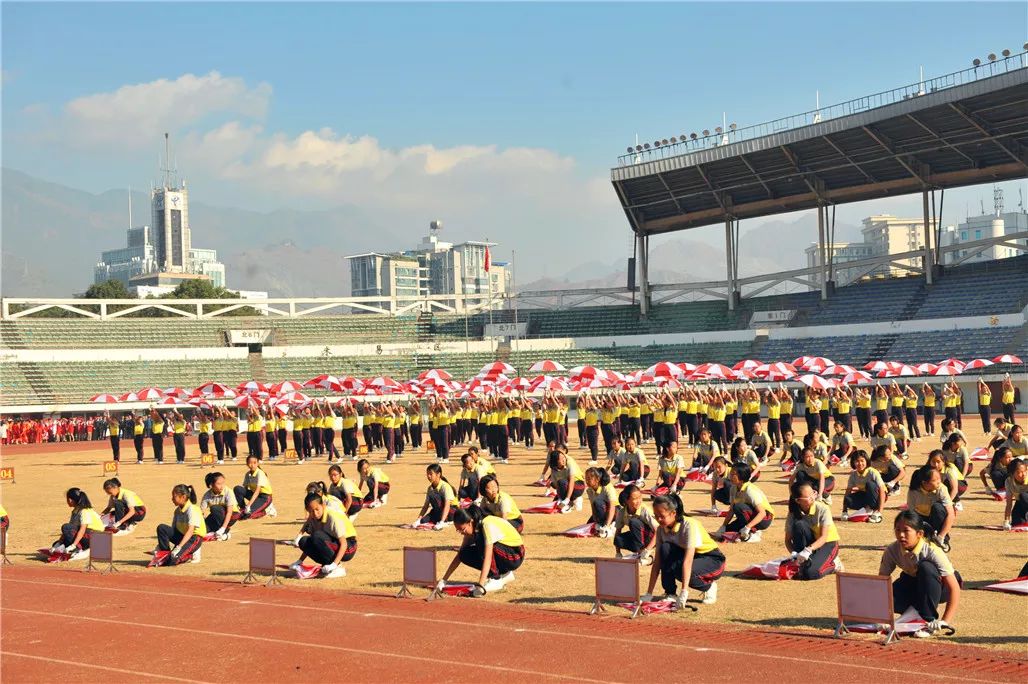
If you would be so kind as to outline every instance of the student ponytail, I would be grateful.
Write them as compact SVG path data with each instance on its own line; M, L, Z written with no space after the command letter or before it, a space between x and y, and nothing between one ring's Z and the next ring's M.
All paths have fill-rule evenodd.
M903 526L909 527L917 532L924 533L924 525L923 520L919 514L912 510L905 510L898 513L894 521L894 529Z
M595 476L598 480L601 487L607 486L610 482L610 476L608 470L597 467L590 467L585 472L585 476Z
M103 489L106 490L115 487L120 488L122 485L119 479L115 477L106 480L103 484Z
M801 489L805 486L810 486L808 481L804 481L800 482L793 482L789 489L788 511L796 519L798 519L806 513L801 508L796 500L799 495Z
M621 492L619 493L618 498L619 505L623 507L627 506L627 502L632 494L636 491L640 491L638 486L634 484L630 484L623 488Z
M315 493L322 496L326 494L328 490L324 482L318 481L311 481L306 487L306 491L309 493Z
M195 504L197 501L196 493L192 485L184 484L178 484L173 487L172 494L179 496L185 496L191 503Z
M321 495L316 493L310 492L304 497L304 507L305 509L309 508L310 504L313 502L323 503L323 499Z
M74 503L76 508L91 508L92 506L91 502L86 492L81 489L76 487L72 487L66 491L66 498Z
M464 509L458 508L453 515L453 521L454 525L471 524L473 531L477 532L480 528L482 520L485 516L484 511L477 505L473 504Z

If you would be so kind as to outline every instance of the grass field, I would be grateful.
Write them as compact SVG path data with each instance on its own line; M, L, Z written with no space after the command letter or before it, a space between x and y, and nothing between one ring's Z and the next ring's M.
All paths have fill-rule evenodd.
M205 544L202 563L163 569L146 569L146 552L155 546L155 525L171 521L170 487L180 482L193 484L202 496L204 469L199 466L197 446L190 442L187 465L122 462L120 480L144 499L149 516L130 536L115 537L116 564L124 572L212 577L223 580L242 577L247 568L246 540L252 536L285 539L294 537L301 523L304 486L310 480L327 480L327 464L323 458L303 465L270 463L265 467L273 484L278 517L238 523L230 541ZM983 530L982 525L1002 523L1003 504L986 496L978 479L978 462L952 535L952 560L965 579L965 591L955 623L958 631L952 642L1023 651L1028 629L1026 597L974 590L985 584L1014 577L1028 558L1028 535ZM51 544L70 513L63 496L68 486L84 487L99 511L106 503L100 462L110 457L104 444L5 448L3 465L16 467L17 483L2 485L2 500L13 521L7 553L15 563L37 563L34 549ZM387 507L363 511L356 523L360 548L343 579L287 582L315 591L331 590L394 593L400 584L402 546L442 548L440 566L448 562L461 537L451 528L428 532L399 529L414 518L424 498L424 466L435 459L425 452L407 452L399 462L385 467L394 483ZM831 578L811 583L743 580L731 575L749 564L780 556L784 553L783 526L785 505L776 506L780 517L757 544L723 544L729 562L716 605L702 607L698 616L655 616L647 619L692 620L750 626L827 630L835 626L835 583ZM614 554L608 540L566 538L559 533L584 522L590 513L586 510L565 515L525 515L527 559L513 584L484 600L576 611L588 610L593 584L591 558ZM876 573L883 546L892 541L891 520L906 494L890 499L882 525L838 523L842 539L840 555L848 571ZM523 509L544 502L541 489L530 485L540 472L544 451L511 448L511 465L496 465L500 481ZM774 469L768 470L759 483L773 503L786 499L786 478ZM688 510L708 507L707 486L690 482L683 497ZM915 442L908 470L923 462L937 437ZM976 416L968 416L963 425L973 448L984 440ZM241 460L220 467L232 485L240 483L245 469ZM453 457L444 472L455 485L458 480L458 459ZM295 561L295 550L279 546L279 563ZM584 467L589 452L572 447L570 452ZM720 524L715 518L700 518L711 532ZM454 579L473 579L472 572L465 568ZM847 470L834 469L841 489ZM841 495L832 500L836 516L841 511ZM345 474L354 477L353 463L344 463ZM384 460L384 452L375 451L374 461ZM642 448L652 455L652 444ZM691 462L691 451L682 451Z

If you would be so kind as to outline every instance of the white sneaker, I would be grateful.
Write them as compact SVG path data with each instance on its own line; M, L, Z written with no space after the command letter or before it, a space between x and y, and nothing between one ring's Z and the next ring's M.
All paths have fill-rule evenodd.
M717 582L714 582L702 596L701 603L708 605L715 603L717 599L718 587Z
M560 512L563 514L570 513L573 509L571 504L565 504L560 507Z
M840 573L846 571L843 563L837 556L833 561L834 570L836 573Z
M274 505L270 504L266 510L267 515L271 517L276 517L277 515L277 511Z
M449 463L449 459L447 458L443 458L445 459L440 459L439 462L441 464L447 464Z
M848 512L844 511L841 515L841 520L844 522L848 521L849 517L849 516Z
M218 541L227 541L231 539L231 532L229 531L225 531L227 532L222 533L217 536Z
M216 461L217 465L222 465L224 464L224 460L222 459L220 459Z
M910 636L921 639L928 638L932 638L932 633L925 629L919 629Z
M583 505L582 498L584 497L579 497L575 500L574 505L574 507L576 511L580 511L583 509Z
M757 543L761 541L762 535L761 531L755 531L757 532L752 532L747 540L745 540L745 543Z
M337 567L331 572L326 575L323 575L324 578L337 578L346 576L346 569L341 565L337 565Z
M136 524L128 524L124 530L126 533L130 533L134 531Z
M201 549L197 549L196 551L191 554L190 563L197 563L201 562L202 558Z
M386 494L382 494L380 497L380 501L383 506L387 503L388 496L387 492Z
M356 521L359 514L359 512L357 512L350 516L349 517L349 518L351 522L352 523Z
M963 511L963 507L962 502L956 502L952 505L956 511Z
M71 553L70 552L69 560L71 561L84 559L89 556L89 552L84 549L80 549Z
M498 579L504 586L515 579L515 575L513 571L509 571L503 575Z
M488 593L492 593L500 590L504 587L504 583L500 579L496 578L489 578L483 586L483 589Z

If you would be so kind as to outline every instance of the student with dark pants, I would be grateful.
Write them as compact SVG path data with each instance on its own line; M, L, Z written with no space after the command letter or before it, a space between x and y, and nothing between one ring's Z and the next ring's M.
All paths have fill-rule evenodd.
M913 635L922 639L948 627L956 614L961 592L961 579L944 552L926 538L921 518L917 513L908 510L899 513L895 519L894 532L897 541L887 546L883 554L878 574L888 576L898 567L901 571L900 577L893 583L893 613L902 614L912 606L928 624ZM939 603L946 603L945 611L940 620L938 609Z
M522 537L506 519L488 515L475 504L466 509L458 510L454 516L454 528L464 538L461 546L435 589L441 590L454 571L462 564L466 565L478 571L477 583L481 588L478 592L489 592L499 590L514 579L514 571L521 567L526 555Z
M675 600L676 608L681 609L685 607L689 588L702 592L702 604L714 604L717 598L717 579L723 574L726 560L717 544L698 521L685 515L681 499L677 496L658 496L653 503L653 513L658 526L656 531L655 556L648 583L647 594L642 600L650 600L659 574L664 593ZM679 592L678 587L680 581L683 589Z
M289 567L297 570L308 557L321 566L321 575L328 577L337 577L346 575L345 568L340 565L349 561L355 556L357 549L357 535L351 521L344 513L329 509L319 494L309 493L305 499L305 508L309 516L302 529L309 534L300 537L298 545L302 553L299 559Z
M795 482L790 489L789 513L785 525L785 543L787 550L796 554L795 559L800 567L795 578L801 580L817 580L834 571L839 548L839 536L828 505L819 500L816 490L808 483Z
M200 508L196 504L197 498L192 485L179 484L172 489L172 500L176 507L174 512L172 525L159 524L155 533L158 541L156 550L169 551L170 555L166 565L176 565L190 558L194 562L200 561L200 551L206 531L206 526Z
M155 460L158 464L163 462L163 441L166 422L156 410L151 410L151 416L152 420L151 437L152 447Z

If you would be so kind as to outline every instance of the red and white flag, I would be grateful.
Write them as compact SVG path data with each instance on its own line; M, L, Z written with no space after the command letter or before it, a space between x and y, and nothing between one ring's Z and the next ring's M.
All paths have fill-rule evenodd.
M484 261L484 270L487 274L490 270L491 262L491 256L490 251L487 246L485 250Z

